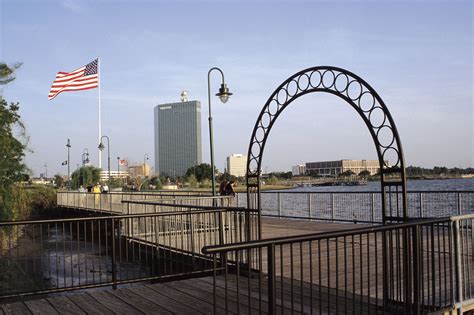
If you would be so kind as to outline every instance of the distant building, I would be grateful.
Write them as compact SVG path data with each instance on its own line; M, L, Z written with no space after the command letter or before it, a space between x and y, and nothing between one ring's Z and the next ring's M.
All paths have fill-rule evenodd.
M357 174L365 170L369 171L372 176L378 173L380 168L379 161L377 160L339 160L335 161L311 162L306 163L306 173L314 173L323 176L335 176L349 170ZM387 166L389 161L386 161Z
M173 177L184 176L188 168L202 163L201 117L201 106L199 101L187 101L187 98L182 98L182 102L163 104L157 105L154 109L154 127L155 149L155 171L161 175Z
M128 171L119 171L119 172L110 170L110 175L111 179L122 179L126 178L130 175ZM109 174L107 170L105 171L101 171L100 173L100 177L101 181L105 181L108 180L109 176Z
M246 174L247 162L247 156L242 154L231 154L233 155L227 157L227 172L231 175L239 177L245 176Z
M306 173L306 166L304 165L295 165L297 166L292 166L292 175L295 176L305 175Z
M128 167L128 171L130 176L132 177L136 177L141 176L147 177L151 175L151 172L150 165L146 164L138 164L140 165L130 166Z

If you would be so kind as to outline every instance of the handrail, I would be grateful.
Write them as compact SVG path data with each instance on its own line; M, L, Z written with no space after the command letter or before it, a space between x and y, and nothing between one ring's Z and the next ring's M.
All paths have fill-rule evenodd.
M193 214L214 213L224 212L229 211L254 213L252 212L257 212L251 209L241 208L229 208L223 207L218 209L211 207L206 207L210 209L205 209L193 211L182 211L178 212L174 211L170 212L146 213L108 216L88 217L71 218L63 219L34 220L14 221L4 221L0 222L0 227L5 226L17 225L32 224L61 223L83 221L110 220L115 220L133 218L151 217L172 216L180 216Z
M369 191L370 190L362 191L298 191L276 190L268 190L266 191L261 191L262 194L278 193L291 194L326 194L330 193L337 194L358 194L377 193L381 193L381 190ZM463 193L474 193L474 190L408 190L407 193ZM246 194L246 192L236 192L241 193ZM293 189L292 187L288 189Z
M214 197L210 195L194 194L185 194L184 195L185 191L183 191L183 194L166 194L159 192L154 193L144 192L125 192L113 191L109 191L108 194L119 195L131 195L138 196L136 195L157 196L168 196L172 197L176 196L195 197ZM74 190L75 191L71 190L69 191L57 191L58 194L64 194L68 193L79 194L96 194L92 192L81 192Z
M341 231L333 232L312 233L303 235L284 237L271 238L246 242L239 242L222 245L206 246L202 248L202 253L207 254L220 253L228 251L236 251L260 248L271 245L280 245L298 242L315 241L330 238L336 238L340 237L370 233L374 233L384 231L388 231L413 227L419 225L436 224L461 220L466 219L474 219L474 214L467 215L430 219L422 219L405 223L390 225L371 227L365 227Z

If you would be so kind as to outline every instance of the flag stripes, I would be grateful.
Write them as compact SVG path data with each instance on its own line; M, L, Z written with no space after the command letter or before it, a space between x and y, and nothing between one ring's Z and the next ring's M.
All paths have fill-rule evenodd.
M59 94L66 91L74 91L85 90L94 88L98 87L99 82L98 71L98 58L87 65L75 70L71 72L59 72L56 74L56 78L53 82L48 97L49 101L54 98Z

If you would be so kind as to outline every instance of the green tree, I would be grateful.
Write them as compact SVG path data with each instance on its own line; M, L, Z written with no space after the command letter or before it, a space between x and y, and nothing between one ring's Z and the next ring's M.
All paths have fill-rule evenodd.
M54 182L56 187L62 187L64 183L64 180L62 176L58 174L57 173L54 177Z
M157 189L158 189L158 190L163 188L162 185L162 183L159 177L152 177L150 180L150 184L156 187L154 188Z
M364 170L362 171L358 174L360 177L366 178L370 176L370 171L366 170Z
M187 177L187 182L188 182L190 187L193 188L197 188L198 186L198 182L196 176L193 174L192 174Z
M351 170L347 170L343 172L339 175L342 177L349 177L355 175L355 173Z
M265 181L267 185L276 185L278 182L278 178L276 176L272 175Z
M19 110L19 103L9 103L0 95L0 146L1 150L0 159L0 219L9 219L12 215L12 188L15 182L23 180L28 170L26 166L23 162L23 158L25 154L27 139L24 126L20 119ZM14 72L20 65L9 66L4 63L0 63L0 86L4 85L14 80Z
M202 164L196 166L190 167L187 171L184 177L188 177L192 174L194 174L199 183L200 182L201 182L205 179L211 179L212 175L211 167L210 165L206 163L202 163ZM214 172L216 173L218 172L217 168L214 167Z
M71 178L72 178L71 185L73 189L77 189L81 186L86 187L90 185L93 185L100 181L100 169L92 166L86 166L80 168L72 173Z

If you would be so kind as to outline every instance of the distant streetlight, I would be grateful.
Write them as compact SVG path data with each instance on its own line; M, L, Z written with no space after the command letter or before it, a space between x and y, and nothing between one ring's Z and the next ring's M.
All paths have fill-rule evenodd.
M89 153L87 148L85 148L82 154L82 165L85 166L90 163L89 157Z
M67 165L68 167L68 183L70 180L70 149L71 147L70 140L68 137L66 147L67 147L68 155Z
M117 157L117 174L119 174L120 170L120 157Z
M146 161L149 160L148 154L146 154L148 153L144 154L144 162L143 171L143 175L146 176Z
M211 98L210 79L210 75L213 70L216 70L220 72L222 80L221 86L216 96L218 96L222 103L226 103L232 94L227 87L225 83L224 74L221 69L217 68L218 67L214 67L209 70L208 75L208 94L209 116L209 125L210 147L211 168L212 176L212 194L214 197L216 193L215 188L215 174L214 159L213 136L212 126L211 103Z
M110 142L109 137L104 135L104 136L101 137L100 142L98 148L101 152L105 147L102 141L102 139L105 138L107 139L108 159L108 181L110 182L111 177L110 170Z

